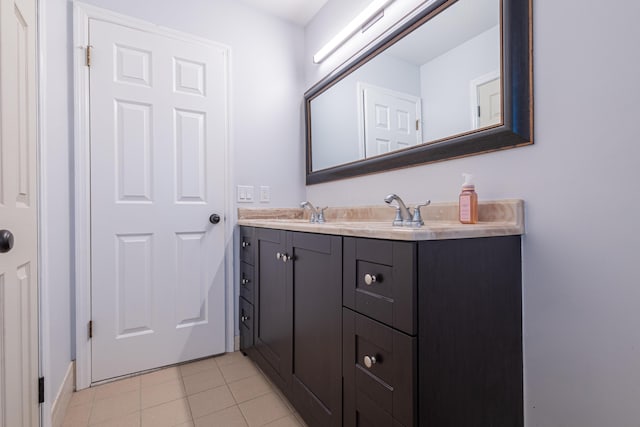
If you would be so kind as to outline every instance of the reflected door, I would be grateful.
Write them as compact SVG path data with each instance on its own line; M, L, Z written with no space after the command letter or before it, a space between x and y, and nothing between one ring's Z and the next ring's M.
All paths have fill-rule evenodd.
M477 86L478 110L478 128L481 128L498 124L502 122L501 107L502 100L501 102L500 79L496 78Z
M422 133L419 119L421 115L421 102L420 98L412 95L364 84L359 85L363 109L363 134L366 158L413 146L422 142Z
M93 338L92 343L92 382L224 352L225 348L224 266L224 228L209 222L211 213L224 212L224 144L226 132L226 85L227 51L221 48L193 43L97 20L90 20L90 39L92 47L90 75L91 117L91 260Z

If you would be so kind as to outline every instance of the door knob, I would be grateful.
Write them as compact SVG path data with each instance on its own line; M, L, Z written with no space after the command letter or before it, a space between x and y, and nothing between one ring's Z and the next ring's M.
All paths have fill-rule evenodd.
M8 252L13 248L14 242L14 237L12 233L8 230L4 229L0 231L0 253L4 253Z
M220 222L221 218L218 214L213 214L209 217L209 221L213 224L217 224Z

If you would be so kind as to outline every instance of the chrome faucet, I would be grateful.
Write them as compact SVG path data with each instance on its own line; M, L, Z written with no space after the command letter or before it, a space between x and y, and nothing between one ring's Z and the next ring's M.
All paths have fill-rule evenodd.
M324 223L325 221L324 215L324 211L327 207L319 209L316 209L310 201L305 201L300 204L300 208L308 208L310 211L310 218L309 223Z
M384 199L385 203L390 204L395 200L397 204L396 209L396 215L392 223L393 227L394 226L421 227L424 223L421 216L420 207L427 206L431 203L429 199L423 204L416 205L416 206L412 215L410 208L408 208L399 196L395 194L389 194Z

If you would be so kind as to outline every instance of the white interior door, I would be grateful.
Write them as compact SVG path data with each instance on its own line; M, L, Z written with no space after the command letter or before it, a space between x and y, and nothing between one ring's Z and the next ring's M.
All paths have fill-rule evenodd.
M360 84L360 96L362 100L363 112L363 123L365 151L365 156L370 157L405 148L418 144L422 142L422 133L420 124L421 110L421 102L420 98L412 95L368 85Z
M501 103L500 78L495 78L477 86L478 118L478 128L495 125L501 123L502 119L501 108Z
M35 80L36 58L35 42L36 38L36 2L32 0L1 0L0 5L0 228L0 308L0 426L38 426L38 322L37 265L36 120L36 87Z
M184 41L176 38L91 19L89 26L91 50L90 84L91 192L91 265L93 333L92 344L92 382L219 353L225 352L224 226L210 223L210 215L224 212L224 199L227 78L227 52L224 48Z

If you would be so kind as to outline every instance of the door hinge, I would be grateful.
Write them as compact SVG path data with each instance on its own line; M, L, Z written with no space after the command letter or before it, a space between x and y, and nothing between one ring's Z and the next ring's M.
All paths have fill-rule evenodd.
M481 117L481 108L478 104L477 109L477 116L480 117Z
M415 123L416 129L417 132L419 129L419 120L417 119Z
M88 45L86 48L86 66L89 67L91 66L91 53L92 45Z
M90 340L93 336L93 322L91 319L88 324L88 336Z
M38 380L38 402L39 404L44 403L45 399L44 393L44 377L40 377Z

